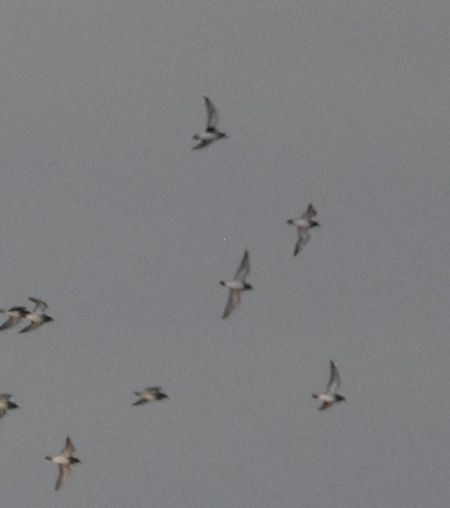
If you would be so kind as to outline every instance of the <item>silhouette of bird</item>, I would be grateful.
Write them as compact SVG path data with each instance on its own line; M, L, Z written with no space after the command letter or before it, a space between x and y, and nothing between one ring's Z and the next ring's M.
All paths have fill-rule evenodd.
M27 311L23 317L31 323L28 326L22 329L19 333L25 333L29 331L33 330L39 327L46 322L53 321L53 318L45 314L45 311L48 307L47 303L37 298L29 297L29 300L36 304L35 305L32 311Z
M134 392L139 399L133 403L133 406L144 404L152 401L161 400L168 398L168 395L162 392L162 388L157 386L149 387L145 389L141 392Z
M199 140L199 143L191 148L195 149L199 149L203 148L207 146L213 142L221 138L225 138L228 136L226 134L217 130L216 126L218 122L218 114L216 109L214 105L208 97L204 96L204 98L207 114L207 125L205 130L199 134L195 134L192 139Z
M304 247L308 242L310 237L309 229L320 226L320 224L316 221L312 219L317 215L317 213L311 202L310 202L307 209L300 217L287 220L287 224L293 225L297 227L298 239L294 249L294 256L296 256Z
M229 289L229 297L222 316L223 320L237 307L240 301L240 295L242 291L250 290L254 288L245 281L246 278L250 270L249 250L245 250L243 257L232 281L221 280L220 284Z
M313 394L312 397L321 401L322 401L322 405L317 409L322 410L326 409L330 407L336 402L339 402L347 400L343 396L338 393L339 388L341 383L340 376L337 368L333 361L330 361L330 378L326 388L326 392L319 394Z
M0 417L4 416L8 410L13 409L19 408L19 406L15 403L10 400L12 396L11 394L0 393Z
M29 311L25 307L21 306L16 306L6 310L0 309L0 313L5 313L9 318L0 326L0 330L5 330L9 328L18 324L21 319L24 318Z
M72 455L75 453L75 448L69 436L68 438L67 436L65 446L61 453L53 456L45 456L46 459L53 462L58 465L59 471L58 477L55 486L55 490L59 490L62 485L68 478L70 474L72 464L80 463L81 461L77 458Z

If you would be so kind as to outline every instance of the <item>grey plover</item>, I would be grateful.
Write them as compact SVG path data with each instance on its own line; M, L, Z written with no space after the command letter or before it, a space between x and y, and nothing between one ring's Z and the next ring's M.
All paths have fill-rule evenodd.
M253 287L245 281L245 280L250 270L249 251L245 250L244 254L234 277L233 280L229 281L221 280L220 284L229 289L229 297L222 316L223 320L237 307L240 301L240 292L253 289Z
M218 122L218 114L216 109L214 105L208 97L204 96L204 98L207 114L207 125L205 130L199 134L194 135L192 138L199 141L199 143L191 148L195 149L199 149L203 148L207 146L218 139L227 137L226 134L217 130L216 126Z
M71 469L71 465L77 463L82 462L77 458L72 455L75 453L75 448L70 438L71 437L67 437L64 449L62 450L60 454L52 456L45 456L46 459L53 462L58 465L59 471L58 477L55 486L55 490L58 490L67 479L69 477Z
M294 249L294 256L296 256L304 247L308 242L310 237L309 230L312 228L320 226L318 222L312 219L318 214L311 202L307 209L300 217L287 220L288 224L296 226L298 235L298 239Z
M10 400L12 396L11 394L0 393L0 417L4 416L8 410L13 409L19 408L19 406L15 403Z
M312 397L321 401L322 405L317 409L322 410L326 409L330 407L336 402L339 402L347 400L343 396L338 393L339 388L341 383L340 376L337 368L333 361L330 361L330 378L324 393L317 394L313 394Z
M162 400L168 398L168 395L162 392L162 388L157 386L149 387L140 392L133 392L139 399L133 403L133 406L144 404L153 401Z
M0 326L0 330L4 330L16 325L23 318L27 315L29 311L25 307L21 306L16 306L6 310L0 309L0 313L5 313L9 318Z
M37 328L46 322L53 321L53 318L45 314L45 311L48 307L47 303L37 298L29 297L29 300L33 302L35 305L32 311L28 311L23 317L31 323L20 331L20 333L25 333L29 331L33 330Z

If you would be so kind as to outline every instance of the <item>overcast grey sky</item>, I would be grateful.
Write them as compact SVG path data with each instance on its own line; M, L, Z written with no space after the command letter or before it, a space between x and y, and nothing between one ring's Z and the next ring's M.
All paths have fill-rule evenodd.
M1 280L0 307L26 304L28 295L45 299L55 322L23 336L14 329L0 333L0 392L11 392L21 408L0 420L2 504L16 508L294 508L441 508L447 505L450 488L449 261L450 3L437 0L230 0L109 0L3 0L0 14L0 228ZM226 321L220 320L228 294L217 282L234 274L245 247L251 252L253 292L244 293L240 307ZM204 94L212 98L221 115L219 127L230 136L201 151L192 151L192 135L205 127ZM59 493L52 491L58 469L43 457L59 451L70 434L82 462ZM292 255L297 234L285 222L313 201L322 227L312 232L310 243L296 259ZM330 358L338 365L347 402L320 413L311 393L325 388ZM170 400L132 408L134 390L161 384Z

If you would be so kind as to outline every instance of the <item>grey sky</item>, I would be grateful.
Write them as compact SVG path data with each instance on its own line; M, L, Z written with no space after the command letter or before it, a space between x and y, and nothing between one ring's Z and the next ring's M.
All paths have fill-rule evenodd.
M390 0L185 1L3 0L0 19L0 212L1 284L0 307L26 304L28 295L45 299L55 322L23 336L14 329L1 333L0 391L10 392L21 408L1 420L0 484L5 507L310 508L444 507L448 503L450 459L449 404L449 159L449 3L444 1ZM249 249L253 269L248 278L256 290L243 295L241 305L226 322L220 319L228 294L217 282L233 275L245 248ZM192 151L192 135L205 126L203 95L209 95L219 109L219 127L230 135L203 151ZM310 394L326 386L329 359L334 359L341 373L346 402L322 414ZM57 493L52 490L58 469L43 458L60 450L69 434L83 463L74 467L71 480ZM312 232L309 245L294 259L295 230L284 223L313 201L322 227ZM170 400L132 409L134 390L161 384Z

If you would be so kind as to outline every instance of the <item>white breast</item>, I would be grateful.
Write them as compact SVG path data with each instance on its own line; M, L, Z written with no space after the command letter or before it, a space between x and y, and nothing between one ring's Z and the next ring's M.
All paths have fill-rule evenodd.
M56 464L67 465L69 464L69 462L68 458L62 455L58 455L58 456L52 458L52 461L56 463Z
M215 139L216 138L216 134L214 132L210 132L207 131L203 132L199 135L200 139L200 140L207 141L211 141Z
M297 227L306 229L307 228L309 227L309 223L304 219L302 218L298 218L300 219L296 219L294 223Z
M241 290L243 289L243 285L241 282L235 281L227 281L226 283L225 281L225 285L228 289L237 290Z
M42 316L41 316L34 314L28 314L26 317L27 320L33 323L37 323L42 321Z

